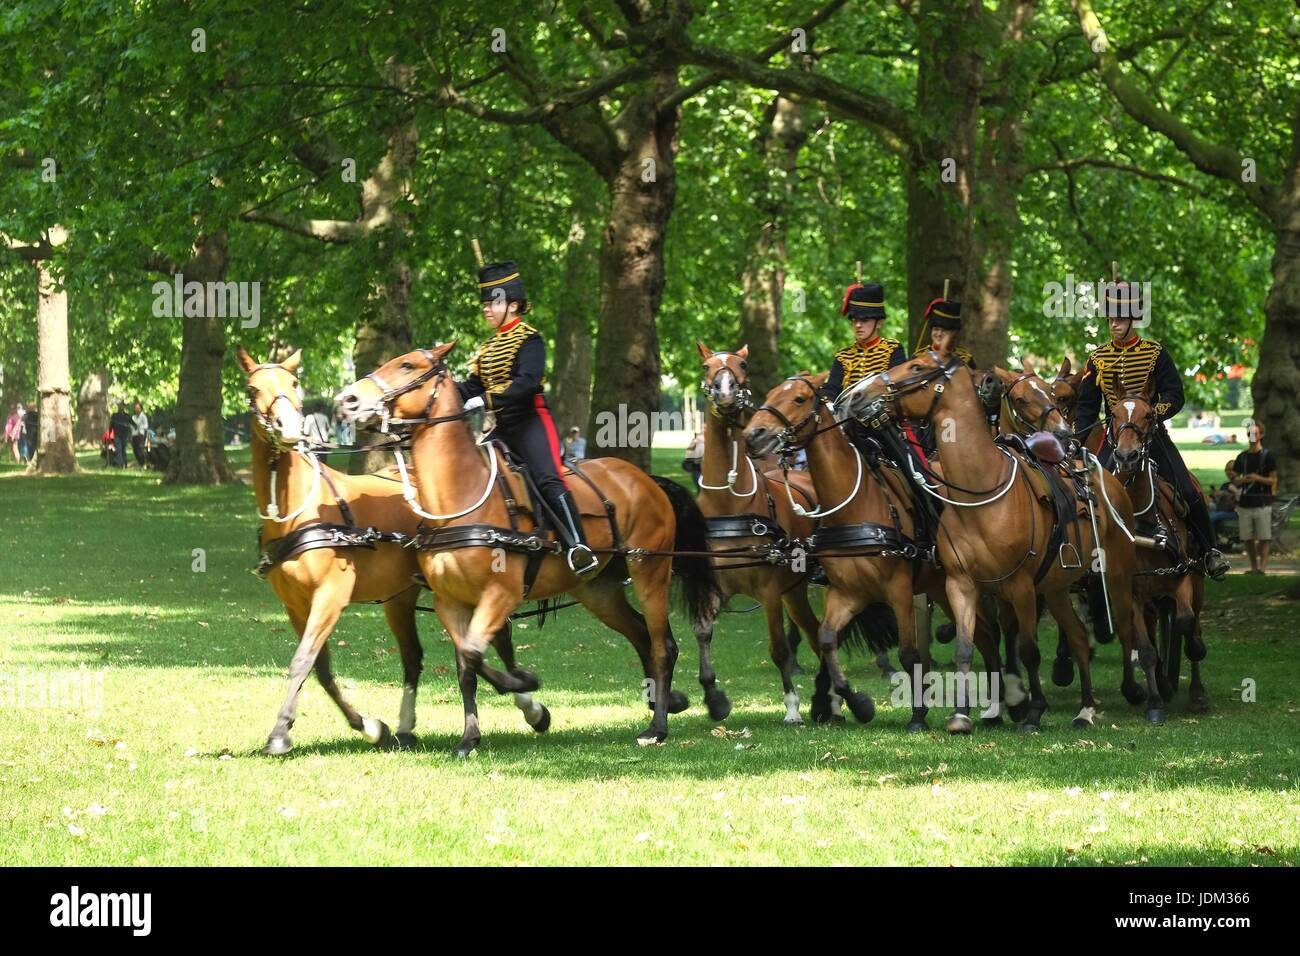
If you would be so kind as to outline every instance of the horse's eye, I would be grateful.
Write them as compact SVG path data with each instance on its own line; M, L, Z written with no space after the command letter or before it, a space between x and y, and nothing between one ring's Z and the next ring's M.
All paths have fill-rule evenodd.
M740 364L740 369L743 371L747 371L747 362L743 361Z
M403 362L400 367L403 370L413 370L414 367L412 363L408 362Z
M802 396L795 398L795 404L801 405L806 403L806 398Z
M252 386L247 386L246 392L250 400L256 400L258 392L257 388Z

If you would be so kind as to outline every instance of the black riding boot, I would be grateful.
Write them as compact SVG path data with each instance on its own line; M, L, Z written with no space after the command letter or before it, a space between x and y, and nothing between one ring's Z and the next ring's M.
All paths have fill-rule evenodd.
M1221 580L1231 567L1220 551L1215 547L1216 540L1206 504L1199 496L1188 503L1187 521L1191 535L1197 542L1206 575L1215 580Z
M560 524L559 533L561 538L567 546L566 561L570 569L579 575L594 569L598 563L598 559L587 544L580 513L571 492L566 491L550 499L550 503Z

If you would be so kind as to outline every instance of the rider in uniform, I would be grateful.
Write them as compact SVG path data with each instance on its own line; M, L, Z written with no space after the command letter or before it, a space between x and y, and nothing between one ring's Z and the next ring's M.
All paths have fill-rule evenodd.
M561 445L543 390L547 346L539 332L520 318L530 309L518 268L512 261L484 265L477 274L484 318L495 331L494 336L480 347L472 362L472 373L457 388L468 412L483 406L496 414L496 425L489 437L498 438L525 461L539 491L558 520L560 534L567 546L566 559L570 569L580 574L596 566L597 558L586 543L580 511L562 476Z
M1158 341L1141 338L1133 328L1134 319L1140 314L1139 286L1117 281L1107 287L1103 296L1103 312L1109 323L1110 340L1091 352L1083 373L1076 412L1076 433L1083 438L1098 421L1103 398L1108 411L1119 400L1111 373L1117 371L1121 389L1131 392L1140 391L1151 376L1155 389L1154 412L1161 424L1174 416L1184 405L1183 382L1173 359ZM1202 557L1205 573L1215 579L1221 578L1230 566L1215 546L1215 539L1206 505L1177 449L1162 425L1155 428L1149 450L1159 474L1173 485L1188 506L1188 525L1198 553L1189 557ZM1106 435L1097 456L1108 466L1113 450Z
M861 380L902 362L907 358L899 341L883 337L878 333L885 317L883 286L876 283L854 283L846 290L840 314L849 318L853 324L855 343L835 353L829 376L822 388L822 395L829 401L834 401L841 393Z
M958 345L962 327L960 302L936 298L926 307L922 329L914 356L919 356L930 350L935 351L946 365L955 355L971 370L977 369L971 352ZM929 334L929 343L925 345L927 330Z

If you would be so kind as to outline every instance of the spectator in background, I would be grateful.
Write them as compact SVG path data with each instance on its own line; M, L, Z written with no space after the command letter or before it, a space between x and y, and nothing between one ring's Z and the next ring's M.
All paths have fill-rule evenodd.
M686 451L682 467L684 471L691 475L698 491L700 485L702 473L702 460L704 452L704 436L702 431L697 431Z
M1219 526L1233 517L1238 509L1241 491L1233 482L1233 462L1229 462L1224 465L1227 479L1211 497L1209 511L1211 522L1217 537Z
M15 463L21 463L20 441L23 424L23 411L20 403L15 403L13 410L6 422L4 433L4 442L11 447L11 453Z
M29 402L23 420L23 461L29 461L33 459L38 448L39 418L35 404Z
M1264 427L1256 422L1248 425L1249 448L1234 459L1230 472L1233 483L1242 488L1238 511L1240 536L1246 546L1251 562L1251 574L1266 574L1272 534L1272 508L1278 480L1276 463L1271 452L1262 445Z
M132 418L132 426L131 441L133 452L139 468L144 469L148 463L147 450L149 430L148 419L143 411L141 403L137 401L134 406L134 414Z
M113 466L125 469L126 465L126 445L134 427L133 422L127 411L125 403L119 402L117 410L110 419L109 425L113 433L114 443Z
M579 426L573 426L569 431L565 444L565 457L575 461L580 461L586 458L586 440L581 437Z

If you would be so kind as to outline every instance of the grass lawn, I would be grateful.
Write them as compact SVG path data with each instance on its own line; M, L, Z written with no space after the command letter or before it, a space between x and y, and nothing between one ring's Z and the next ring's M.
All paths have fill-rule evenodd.
M378 753L351 731L313 678L304 690L290 758L257 756L281 700L294 636L270 588L253 576L255 526L249 488L163 488L151 473L101 471L88 455L85 474L63 479L30 479L0 467L0 702L7 726L0 752L0 864L600 864L715 863L932 864L1290 864L1300 858L1300 663L1295 652L1300 603L1283 596L1286 580L1235 577L1209 587L1207 679L1214 711L1188 716L1180 696L1165 727L1152 727L1120 697L1117 647L1099 648L1097 674L1104 712L1092 732L1071 729L1078 689L1050 688L1043 734L1025 737L1009 727L949 739L935 713L930 734L907 735L905 711L888 706L889 687L866 659L850 660L851 675L880 707L873 725L784 728L778 685L756 614L726 615L715 643L716 668L736 707L722 731L702 711L690 631L680 619L678 685L693 699L691 711L671 719L665 746L638 750L632 740L649 719L639 700L640 674L627 642L579 611L566 611L540 631L528 622L515 631L522 665L538 670L554 725L545 737L531 734L509 699L482 692L483 748L467 762L451 758L462 721L449 644L432 615L422 621L427 654L417 727L423 750ZM335 635L335 666L353 703L395 726L400 694L397 652L377 607L347 611ZM34 686L72 675L87 681L89 700L41 700ZM1256 681L1257 702L1241 701L1245 678ZM195 547L206 551L206 572L191 571ZM679 451L655 459L678 476ZM1042 641L1049 661L1055 635L1045 626ZM805 715L812 678L801 678Z

